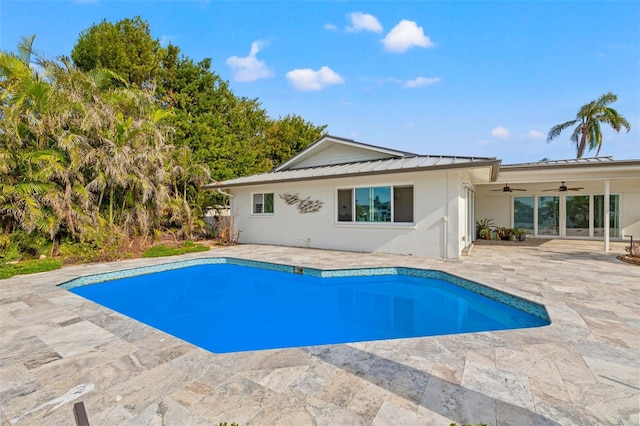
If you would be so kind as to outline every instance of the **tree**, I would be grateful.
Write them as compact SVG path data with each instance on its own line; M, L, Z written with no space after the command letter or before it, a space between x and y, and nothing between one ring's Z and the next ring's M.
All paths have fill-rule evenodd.
M285 162L304 149L313 142L321 137L327 126L323 125L317 126L310 122L305 120L301 116L293 114L275 120L271 120L266 132L267 138L267 155L273 168Z
M628 121L614 109L606 106L617 101L617 95L609 92L582 106L576 115L576 119L552 127L548 134L547 141L548 143L558 136L566 129L575 126L574 130L571 136L570 140L575 143L577 153L576 158L582 157L588 144L589 151L597 148L596 157L598 156L602 146L602 142L601 123L609 124L618 133L624 126L629 132L630 126Z
M71 57L76 65L83 71L88 71L98 68L105 68L116 72L124 78L131 84L141 88L148 86L154 87L161 60L165 52L161 47L159 41L151 37L148 23L137 16L132 19L126 18L114 24L105 20L82 32L71 53Z

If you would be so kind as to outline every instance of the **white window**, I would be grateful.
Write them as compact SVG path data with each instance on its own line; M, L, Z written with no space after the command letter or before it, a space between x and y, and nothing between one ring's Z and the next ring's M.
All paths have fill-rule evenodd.
M413 223L413 186L395 186L363 187L343 189L337 189L337 222L363 222L386 223Z
M274 214L274 193L257 193L253 194L252 213L255 214Z

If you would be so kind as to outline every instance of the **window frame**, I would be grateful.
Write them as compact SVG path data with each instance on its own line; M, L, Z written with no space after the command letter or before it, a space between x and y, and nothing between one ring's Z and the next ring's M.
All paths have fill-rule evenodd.
M257 192L255 193L251 193L251 216L275 216L275 192ZM272 211L270 212L264 212L266 203L265 200L265 195L271 195L272 199L271 203ZM261 210L259 213L256 208L257 204L255 198L258 195L262 196Z
M382 227L389 226L393 227L404 226L415 226L415 187L414 183L400 183L398 184L376 184L364 185L342 186L335 188L335 195L336 205L334 213L334 218L335 224L342 226L369 226ZM372 192L374 188L389 188L390 192L390 204L389 209L390 221L360 221L356 220L356 189L368 189ZM412 221L396 221L395 188L406 188L410 187L412 192L411 203L411 207ZM339 191L351 191L351 211L346 214L351 220L340 220L342 205L341 207ZM342 212L342 216L345 216L345 212Z

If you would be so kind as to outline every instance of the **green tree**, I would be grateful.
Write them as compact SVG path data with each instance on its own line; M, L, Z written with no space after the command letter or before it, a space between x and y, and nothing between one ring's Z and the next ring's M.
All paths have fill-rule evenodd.
M310 144L322 136L327 126L323 125L317 126L298 115L295 114L282 117L276 120L271 120L266 130L267 141L266 142L267 150L266 154L271 163L272 167L282 164L304 149Z
M158 40L151 37L148 23L137 16L132 19L126 18L114 24L105 20L83 31L80 35L71 53L71 57L76 65L83 71L88 71L99 68L105 68L116 72L131 84L141 88L154 86L164 52Z
M614 109L607 106L617 100L616 94L609 92L596 99L582 106L576 115L576 119L552 127L548 134L547 142L550 142L568 128L575 127L571 136L570 140L575 143L577 153L576 158L581 158L588 146L589 151L597 148L596 157L598 156L602 146L602 141L601 124L608 124L618 133L623 127L630 131L630 125L628 121Z

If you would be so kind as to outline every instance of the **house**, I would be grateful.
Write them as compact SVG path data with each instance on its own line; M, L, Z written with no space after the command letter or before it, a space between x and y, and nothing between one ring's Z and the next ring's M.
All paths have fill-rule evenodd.
M498 226L526 228L532 236L544 238L579 238L602 239L607 250L610 239L619 239L631 234L640 239L640 160L615 161L609 157L508 165L502 165L499 159L488 157L428 156L375 146L327 135L270 172L209 184L204 187L230 195L232 221L239 242L369 252L378 252L444 258L459 258L462 252L475 238L475 219L492 217ZM607 211L611 212L609 221L604 220Z

